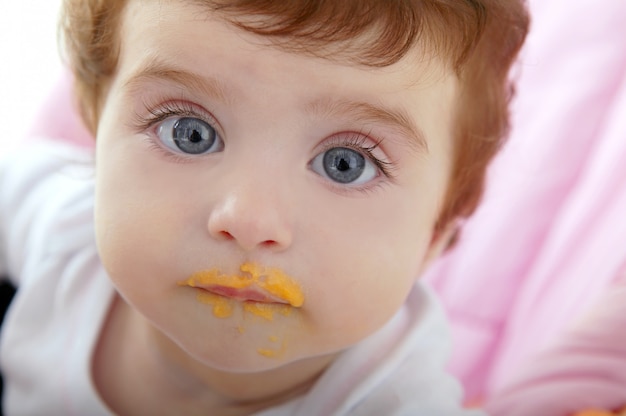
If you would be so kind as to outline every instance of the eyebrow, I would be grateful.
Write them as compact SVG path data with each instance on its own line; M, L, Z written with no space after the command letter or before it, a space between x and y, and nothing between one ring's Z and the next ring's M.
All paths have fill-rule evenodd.
M203 77L193 73L169 64L155 57L147 61L124 82L124 88L132 93L133 91L141 90L145 82L163 80L197 92L223 102L231 102L233 96L225 85L216 78L210 77Z
M414 124L407 111L402 108L391 108L373 103L340 99L323 98L314 100L306 105L304 110L323 118L331 118L335 117L348 118L352 121L359 123L368 123L385 126L397 132L402 136L408 138L407 143L413 150L419 153L428 153L428 144L422 131ZM233 102L233 96L230 89L217 78L201 76L167 63L155 56L149 59L124 82L124 88L131 92L141 90L145 82L163 80L176 84L187 89L191 89L205 95L222 102Z
M407 143L414 151L428 153L428 144L422 131L414 124L407 111L402 108L391 108L367 102L343 100L320 99L312 102L307 106L307 110L322 117L347 117L354 121L361 123L368 123L385 126L397 132L408 139Z

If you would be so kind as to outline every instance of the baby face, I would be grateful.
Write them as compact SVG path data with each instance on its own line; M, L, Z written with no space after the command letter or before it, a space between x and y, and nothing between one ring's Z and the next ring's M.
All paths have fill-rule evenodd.
M200 7L180 1L131 1L122 18L120 62L109 89L98 129L97 145L96 232L101 259L115 286L126 301L178 347L206 365L228 371L249 372L275 368L297 360L333 354L351 346L379 329L402 305L430 253L433 230L450 174L456 79L434 60L426 62L417 51L391 67L373 68L285 51L261 37L244 32Z

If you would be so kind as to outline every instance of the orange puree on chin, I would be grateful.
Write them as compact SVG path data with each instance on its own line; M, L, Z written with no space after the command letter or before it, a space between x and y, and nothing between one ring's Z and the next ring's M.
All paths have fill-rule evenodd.
M283 356L286 350L286 345L284 340L279 349L261 348L257 349L257 352L261 355L267 358L277 358ZM270 341L274 343L279 341L277 337L270 337Z
M299 284L280 269L261 266L254 263L245 263L240 266L241 274L234 275L222 274L216 269L208 270L195 273L186 280L178 282L178 286L187 286L204 290L197 290L197 301L212 306L213 315L218 318L227 318L233 315L234 307L239 304L245 313L256 316L268 321L273 321L276 312L286 317L292 313L294 307L301 307L304 303L304 296ZM270 343L269 348L258 348L257 353L268 358L278 358L284 355L287 347L286 341L275 335L268 337ZM266 292L260 296L264 299L269 296L268 302L251 300L237 301L237 294L249 287L253 290L257 287L257 292ZM237 330L242 334L246 331L243 326L238 326ZM224 289L233 289L234 297L230 297L229 291ZM273 301L280 299L283 303ZM245 293L241 298L246 299Z
M213 313L215 317L220 318L227 318L231 316L233 312L232 304L226 299L217 295L207 292L201 292L197 294L197 298L200 302L214 306L213 307Z
M244 305L244 309L245 311L270 321L274 320L274 312L278 312L285 316L289 316L291 313L291 307L287 305L261 304L257 303L247 302Z

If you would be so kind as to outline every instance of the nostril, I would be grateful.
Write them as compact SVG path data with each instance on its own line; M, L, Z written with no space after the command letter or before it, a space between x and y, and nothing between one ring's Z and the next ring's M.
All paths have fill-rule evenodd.
M272 240L267 240L263 242L262 241L262 246L269 248L270 248L277 245L278 243L276 241Z
M224 238L226 240L230 240L234 239L233 235L226 231L221 231L220 234L220 236Z

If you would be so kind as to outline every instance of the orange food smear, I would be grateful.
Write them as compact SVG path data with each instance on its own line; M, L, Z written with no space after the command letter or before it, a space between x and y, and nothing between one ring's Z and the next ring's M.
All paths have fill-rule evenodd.
M291 306L287 305L267 304L248 302L244 303L244 310L249 313L254 315L265 319L269 321L273 321L275 312L277 312L284 316L289 316L292 310Z
M269 358L274 358L282 356L285 352L286 350L286 346L284 340L279 350L266 348L261 348L257 350L258 353L263 356ZM270 341L273 342L278 342L278 338L276 337L270 337Z
M197 295L197 299L201 302L213 306L213 313L215 317L222 318L227 318L231 316L233 312L232 304L226 299L217 295L207 292L199 292Z
M211 270L207 271L203 271L195 273L188 279L178 284L181 285L186 285L192 287L196 287L199 285L215 285L237 289L242 289L252 285L254 281L245 276L220 274L217 270Z
M300 287L296 282L281 270L277 268L272 268L262 267L253 263L244 263L241 267L241 271L251 274L254 282L259 286L271 294L280 298L286 301L291 305L295 307L299 307L303 305L304 301L304 296Z
M274 311L272 305L266 304L260 304L256 303L246 302L244 305L244 310L254 315L265 319L271 322L274 318Z
M266 349L258 349L257 351L259 354L268 358L275 358L278 354L278 352L274 350Z
M287 302L294 307L301 307L304 302L304 295L298 283L281 270L277 268L270 268L257 265L258 264L248 262L241 265L240 270L245 274L241 275L232 275L222 274L217 270L212 270L197 272L187 279L178 283L181 286L185 286L196 287L202 285L208 286L213 285L237 289L243 289L252 285L256 285L276 297Z
M241 275L231 275L220 273L217 269L202 271L195 273L187 279L177 284L181 286L198 287L213 285L236 289L244 289L254 285L262 289L271 295L289 303L287 304L252 302L243 302L242 308L245 312L268 321L273 321L276 313L286 316L290 315L294 307L301 307L304 303L304 296L299 284L280 269L260 266L249 262L241 265ZM198 292L197 300L212 307L212 314L218 318L227 318L233 315L233 309L239 302L203 290ZM284 341L279 349L263 348L257 350L259 354L269 358L278 357L284 353L286 347ZM269 340L274 343L280 342L278 337L272 336ZM246 330L241 326L237 329L242 333Z

